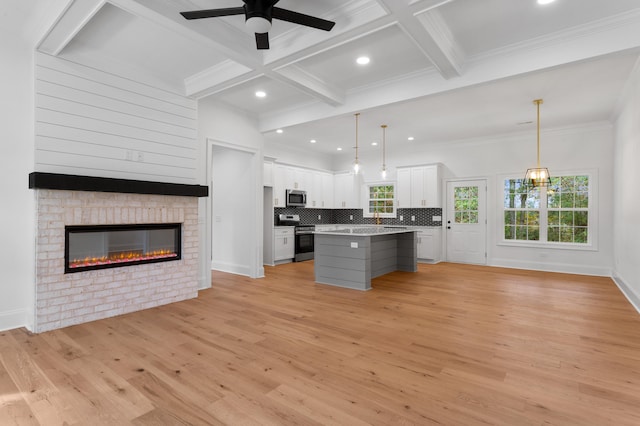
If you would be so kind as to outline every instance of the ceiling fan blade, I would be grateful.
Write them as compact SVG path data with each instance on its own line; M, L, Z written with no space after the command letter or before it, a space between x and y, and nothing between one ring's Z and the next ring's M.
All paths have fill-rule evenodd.
M278 19L293 23L318 29L329 31L335 26L335 22L330 21L296 12L284 9L273 7L272 13L272 17Z
M183 17L189 20L216 17L229 16L236 15L245 14L245 10L244 7L233 7L231 8L226 8L203 10L195 11L179 12Z
M269 37L268 33L255 33L256 43L256 45L257 49L264 50L269 49Z

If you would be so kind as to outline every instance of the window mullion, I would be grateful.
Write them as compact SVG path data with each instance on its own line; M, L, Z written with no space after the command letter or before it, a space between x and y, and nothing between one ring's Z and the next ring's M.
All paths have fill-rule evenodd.
M548 202L547 189L545 186L544 191L541 191L540 210L539 208L540 215L539 219L540 221L539 238L540 236L539 242L547 242L548 220Z

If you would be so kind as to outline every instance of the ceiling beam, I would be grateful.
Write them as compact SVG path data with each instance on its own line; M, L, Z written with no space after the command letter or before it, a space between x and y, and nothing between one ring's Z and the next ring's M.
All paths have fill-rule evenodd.
M379 0L390 12L403 30L412 40L446 80L462 75L463 54L453 35L437 10L439 6L448 3L453 0L427 0L415 2L408 8L400 2L393 0Z
M61 52L92 18L105 4L106 0L87 0L81 1L71 0L67 6L49 30L37 44L37 50L50 55L56 56Z
M218 93L259 77L264 75L262 70L252 70L232 61L226 61L221 63L200 72L185 79L184 83L186 96L198 99Z
M345 99L345 91L338 88L320 80L320 79L310 73L295 65L290 65L273 71L267 72L266 76L293 87L310 96L320 100L333 106L337 106L343 104Z

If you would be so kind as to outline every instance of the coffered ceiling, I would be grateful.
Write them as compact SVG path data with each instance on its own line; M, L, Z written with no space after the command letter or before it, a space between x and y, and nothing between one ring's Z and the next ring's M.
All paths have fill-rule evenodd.
M213 98L256 116L267 143L278 143L336 155L351 155L354 113L360 111L363 147L378 137L380 124L389 124L388 137L402 142L412 135L415 143L430 143L522 131L536 118L532 99L544 97L543 114L547 126L560 127L609 120L640 53L640 3L636 0L558 0L543 7L534 0L280 0L277 6L337 22L330 33L274 19L270 35L270 50L256 50L254 35L245 31L243 15L186 21L178 12L183 11L241 6L241 0L76 0L71 2L39 45L40 51L159 85L193 98ZM367 66L356 65L355 59L366 54L371 60ZM256 90L267 92L265 98L255 98Z

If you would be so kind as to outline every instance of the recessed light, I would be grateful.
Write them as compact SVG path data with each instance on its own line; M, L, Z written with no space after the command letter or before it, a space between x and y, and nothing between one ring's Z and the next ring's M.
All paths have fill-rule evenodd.
M555 1L556 0L537 0L537 3L541 5L544 5L549 4Z
M379 144L376 142L372 142L371 144L372 146L376 146Z
M259 98L263 98L266 97L266 92L262 91L256 91L255 94L255 96Z
M281 134L283 133L283 130L282 129L278 129L277 128L276 133Z
M339 147L338 146L337 151L342 151L342 149L343 148Z
M356 59L356 62L360 65L365 65L369 64L370 60L370 58L366 56L361 56Z
M317 141L315 139L313 139L309 141L311 142L309 143L315 144Z
M408 138L409 141L413 141L414 139L415 138L411 136L409 137Z

